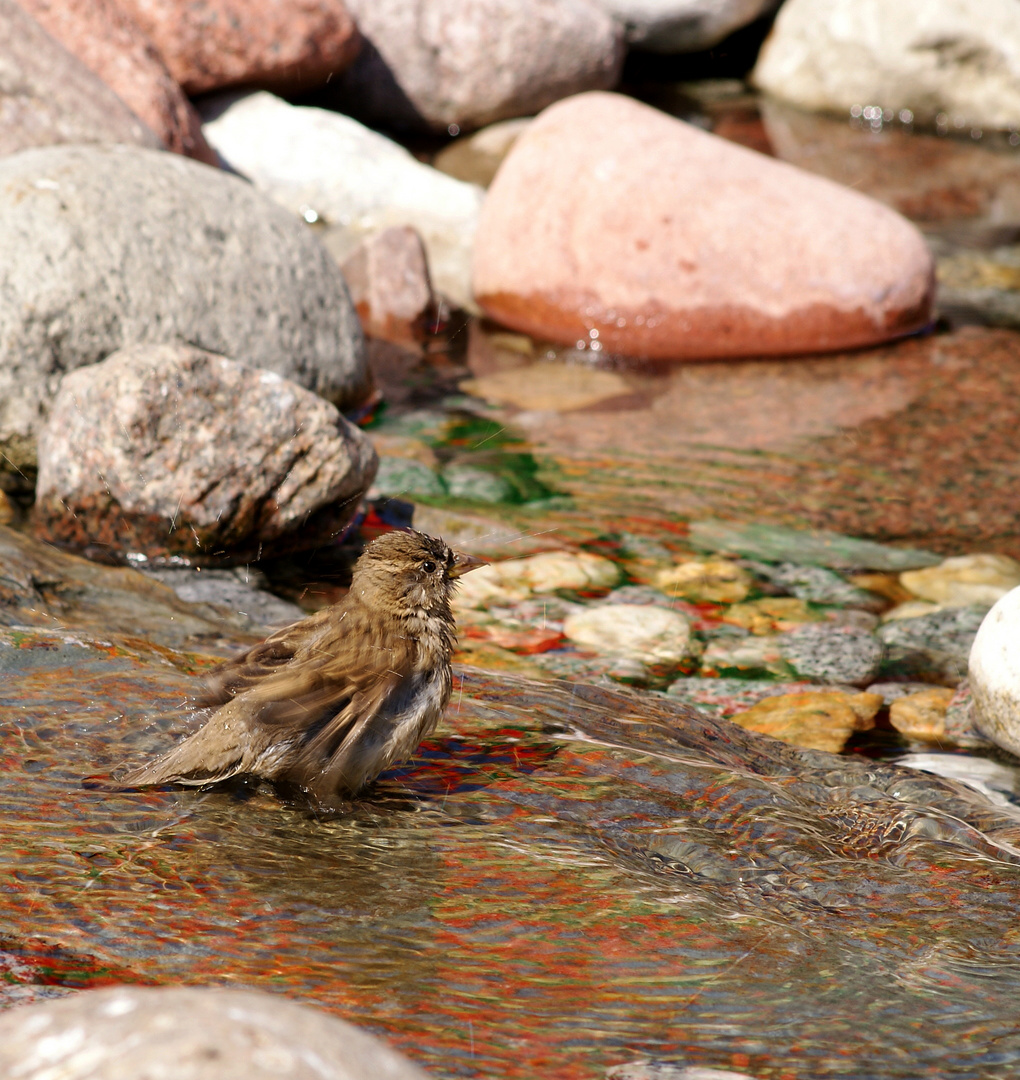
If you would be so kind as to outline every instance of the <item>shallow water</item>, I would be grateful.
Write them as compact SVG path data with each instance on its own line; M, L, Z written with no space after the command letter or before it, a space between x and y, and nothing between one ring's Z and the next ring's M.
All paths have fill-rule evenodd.
M413 766L390 775L347 815L325 818L249 786L214 792L119 793L82 787L82 778L152 754L188 723L179 707L192 679L163 657L52 632L3 633L1 706L10 726L0 771L0 875L8 898L0 925L0 953L21 960L0 979L26 992L42 983L82 986L122 980L253 985L319 1004L383 1034L439 1076L596 1077L608 1066L646 1056L749 1070L759 1076L988 1076L1020 1059L1014 1002L1020 990L1020 936L1014 915L1020 895L1020 812L992 805L953 782L865 761L794 750L650 696L580 685L531 683L463 668L447 720Z

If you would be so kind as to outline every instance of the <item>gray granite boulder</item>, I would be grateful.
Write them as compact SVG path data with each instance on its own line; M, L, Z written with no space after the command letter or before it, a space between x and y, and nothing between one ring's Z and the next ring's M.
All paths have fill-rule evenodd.
M365 41L360 54L350 67L330 82L330 102L370 124L398 128L477 128L504 118L532 115L557 100L586 90L612 88L618 80L623 57L622 27L590 0L380 0L345 0Z
M152 987L119 986L12 1009L0 1015L0 1075L28 1080L130 1080L172 1076L176 1080L384 1080L428 1080L425 1072L379 1039L327 1013L266 992L197 987Z
M0 0L0 155L8 155L27 148L62 143L127 143L154 148L161 146L160 138L133 113L123 100L13 0Z
M334 405L280 376L187 346L136 345L64 378L40 438L35 525L39 537L83 550L99 546L140 561L181 557L200 562L248 561L280 551L309 547L333 539L351 520L378 467L371 441L342 417Z
M799 676L821 682L840 683L864 687L874 680L880 669L884 652L883 643L867 630L850 625L835 625L824 623L806 623L780 636L779 644L781 655Z
M58 146L29 150L0 160L0 449L18 468L33 467L35 436L63 373L102 360L121 347L138 343L183 343L217 352L285 376L340 405L356 402L367 391L363 336L339 268L305 225L240 179L179 156L126 146Z

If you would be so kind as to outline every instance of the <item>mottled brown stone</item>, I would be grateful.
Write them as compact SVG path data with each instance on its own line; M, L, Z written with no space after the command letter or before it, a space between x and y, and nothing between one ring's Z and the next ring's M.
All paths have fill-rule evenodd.
M325 84L330 75L344 69L356 56L361 43L353 20L340 0L181 0L117 0L158 47L172 75L190 95L236 85L254 85L293 91Z

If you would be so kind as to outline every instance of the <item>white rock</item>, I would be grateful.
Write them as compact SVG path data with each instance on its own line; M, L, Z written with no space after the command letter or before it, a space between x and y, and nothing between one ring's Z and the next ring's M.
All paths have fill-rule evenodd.
M974 704L974 720L979 731L1006 749L1020 756L1020 588L1016 588L998 601L981 623L970 652L968 673Z
M1016 0L787 0L761 53L752 79L762 90L805 109L844 112L854 106L878 106L895 114L907 109L926 124L945 112L951 124L1005 128L1020 125L1020 2Z
M637 660L647 664L676 664L687 654L690 642L690 627L687 619L676 611L648 605L613 604L595 606L568 616L564 623L564 635L577 644L601 654Z
M550 593L559 590L586 591L610 588L619 582L619 570L611 560L584 552L547 552L521 559L494 563L476 570L462 579L454 604L462 608L478 608L490 603L516 602L536 593Z
M709 48L736 30L778 5L778 0L598 0L598 4L624 24L628 43L640 48L662 53L691 52Z
M232 166L280 204L312 221L318 220L332 227L324 239L334 253L342 258L362 240L391 226L411 225L420 233L428 254L430 275L435 288L459 306L471 307L470 268L472 247L483 195L482 188L455 179L415 160L404 148L346 116L322 109L294 106L264 91L237 98L223 108L224 99L209 106L203 132L208 142Z
M1020 586L1020 563L1007 556L995 554L973 554L950 558L935 566L905 572L900 575L900 583L917 597L944 607L957 607L973 605L992 605L1013 589Z

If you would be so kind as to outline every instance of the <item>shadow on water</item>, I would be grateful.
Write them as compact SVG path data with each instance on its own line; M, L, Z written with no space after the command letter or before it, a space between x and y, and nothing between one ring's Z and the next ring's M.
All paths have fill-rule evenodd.
M643 1056L746 1069L759 1076L982 1076L1020 1059L1014 1000L1019 991L1020 811L992 805L960 784L865 760L796 750L650 695L578 684L534 682L462 668L447 719L413 764L387 775L347 813L323 816L254 785L207 791L105 792L82 787L83 776L152 754L193 721L174 712L193 683L167 656L120 653L80 638L73 661L40 630L5 650L0 849L4 950L48 947L130 980L258 986L319 1004L385 1035L440 1076L596 1077L608 1066ZM26 967L17 978L0 966L0 982L46 988Z

